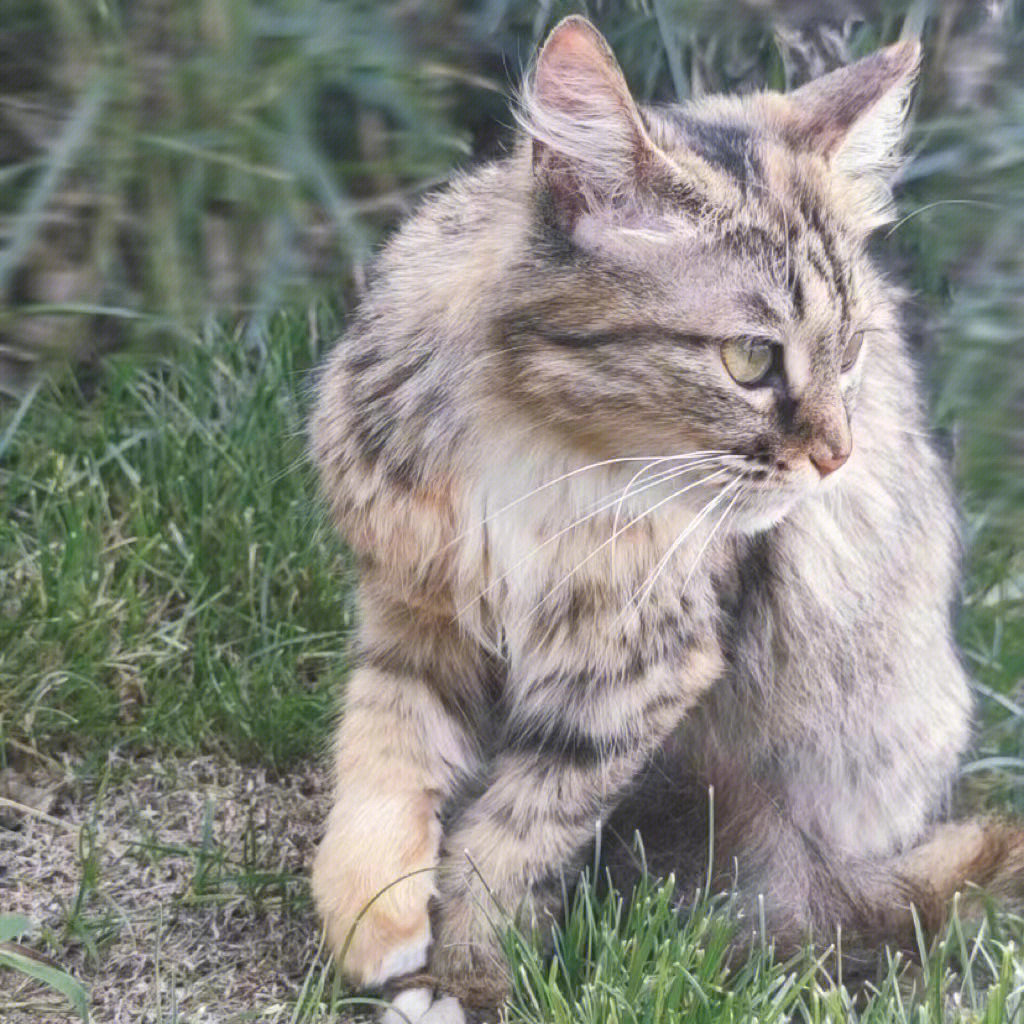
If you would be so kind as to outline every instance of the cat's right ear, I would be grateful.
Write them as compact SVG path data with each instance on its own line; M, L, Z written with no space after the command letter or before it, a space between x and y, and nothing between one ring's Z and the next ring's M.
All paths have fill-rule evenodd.
M554 215L561 226L570 231L583 214L623 204L640 191L654 167L665 159L649 138L618 63L601 34L582 16L569 16L552 30L524 87L518 118L531 137L533 171L550 198Z

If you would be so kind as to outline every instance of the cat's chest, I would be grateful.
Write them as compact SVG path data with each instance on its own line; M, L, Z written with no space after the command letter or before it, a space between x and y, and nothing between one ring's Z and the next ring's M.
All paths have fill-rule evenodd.
M632 634L650 635L652 644L667 630L690 631L698 624L708 625L716 618L718 605L713 579L731 557L731 548L711 529L686 510L670 510L666 514L641 516L632 508L609 508L592 515L575 503L546 500L515 509L513 515L490 516L480 537L478 568L479 592L488 617L512 637L561 628L582 650Z

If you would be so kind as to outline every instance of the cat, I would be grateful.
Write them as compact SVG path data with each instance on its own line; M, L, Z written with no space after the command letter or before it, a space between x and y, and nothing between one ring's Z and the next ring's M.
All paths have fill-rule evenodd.
M639 826L653 868L699 878L706 867L709 786L714 788L715 870L752 905L781 944L834 936L900 942L912 934L912 907L934 926L948 897L967 881L1012 889L1024 866L1024 842L1016 826L989 818L943 824L957 763L970 738L971 696L950 629L960 561L957 523L945 464L932 446L914 368L900 334L897 293L868 258L868 236L892 216L891 185L920 54L917 41L900 42L785 95L768 92L652 109L637 106L608 45L589 21L574 15L553 28L521 92L521 139L510 156L461 177L423 204L382 251L367 295L321 373L310 441L333 517L358 560L361 628L334 749L335 795L311 881L330 947L356 985L398 989L390 1019L444 1024L494 1012L509 989L495 923L505 913L540 933L559 916L563 889L603 827L614 875L628 875L626 846Z

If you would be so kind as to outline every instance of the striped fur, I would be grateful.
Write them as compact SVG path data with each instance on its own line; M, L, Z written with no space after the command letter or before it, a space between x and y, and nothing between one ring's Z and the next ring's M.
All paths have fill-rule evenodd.
M413 215L382 252L369 294L323 370L310 437L332 514L362 564L360 664L349 683L336 746L337 799L313 871L313 889L332 947L355 982L371 986L422 967L466 1005L494 1007L507 986L492 921L499 909L542 931L558 913L563 876L580 862L600 821L623 833L652 820L653 864L700 871L707 785L720 794L719 843L750 899L762 892L778 934L826 933L838 923L898 939L910 900L940 899L972 874L992 881L1022 846L1006 825L936 826L969 731L968 687L949 631L959 545L945 469L930 442L913 369L900 336L895 295L865 254L868 233L889 214L886 182L917 60L916 43L897 46L791 94L713 99L681 107L638 109L605 42L584 19L569 18L553 31L523 91L523 138L511 157L456 180ZM723 342L763 338L771 369L758 386L742 386L723 364ZM967 852L941 870L943 843ZM668 795L643 780L669 779ZM401 1005L430 1006L418 992Z

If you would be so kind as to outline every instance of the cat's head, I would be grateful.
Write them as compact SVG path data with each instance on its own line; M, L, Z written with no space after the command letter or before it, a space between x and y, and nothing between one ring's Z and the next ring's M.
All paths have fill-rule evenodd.
M890 183L897 161L905 113L920 54L916 41L897 44L788 94L717 97L684 106L641 110L632 98L618 64L600 34L584 18L570 17L553 29L524 87L520 117L527 134L533 231L501 319L500 343L507 362L507 385L515 400L597 457L666 456L696 451L721 452L710 487L730 485L769 520L797 496L812 492L839 474L857 446L856 400L866 363L892 328L890 305L864 251L869 233L891 215Z

